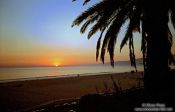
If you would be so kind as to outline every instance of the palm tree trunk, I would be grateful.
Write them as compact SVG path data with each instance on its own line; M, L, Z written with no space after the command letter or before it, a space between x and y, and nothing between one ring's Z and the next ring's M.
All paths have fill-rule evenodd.
M146 35L145 33L147 44L147 50L146 61L145 74L144 81L145 89L148 91L159 92L163 89L165 85L164 83L165 81L163 80L166 76L168 72L168 37L167 33L168 23L168 10L166 6L166 0L157 0L153 2L150 0L144 0L144 6L143 25L144 30L145 28Z

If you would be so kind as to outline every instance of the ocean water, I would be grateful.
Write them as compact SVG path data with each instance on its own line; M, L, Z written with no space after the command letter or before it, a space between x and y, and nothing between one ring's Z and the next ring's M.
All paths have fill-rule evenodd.
M62 77L67 77L81 75L81 76L86 75L94 75L98 74L113 73L130 72L131 70L135 70L135 68L130 66L128 63L128 65L124 64L125 65L116 65L113 69L111 66L107 65L91 65L75 66L57 67L32 67L12 68L0 68L0 82L11 80L20 80L38 78L45 78ZM139 71L143 71L143 66L140 65L136 67Z

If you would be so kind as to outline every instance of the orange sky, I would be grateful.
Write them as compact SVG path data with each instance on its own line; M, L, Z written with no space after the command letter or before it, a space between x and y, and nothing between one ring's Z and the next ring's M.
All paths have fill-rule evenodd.
M41 48L33 49L30 53L30 49L29 51L24 53L21 51L23 51L21 48L19 52L15 51L12 53L6 52L2 53L1 51L0 60L0 66L46 66L65 65L73 65L86 64L90 64L97 63L95 59L95 44L93 49L92 47L92 50L86 51L79 49L70 49L56 50L56 49L52 51L48 49L39 49ZM116 55L116 60L126 60L128 59L128 55L123 55L126 53L124 53ZM109 61L109 57L110 56L106 55L106 61ZM100 62L99 60L98 63ZM9 50L11 50L10 48ZM24 50L26 50L25 48Z
M95 58L96 48L96 44L99 34L94 35L94 37L89 40L87 38L87 32L83 35L79 33L80 27L71 28L72 21L83 11L93 4L89 4L83 7L81 2L73 3L69 0L68 1L58 0L38 0L34 2L31 0L3 0L0 5L0 66L40 66L71 65L88 64L97 63ZM129 60L129 55L127 45L122 51L122 53L119 52L119 45L125 33L125 29L128 27L126 23L118 36L118 37L115 55L115 61ZM141 56L140 46L141 38L139 34L137 33L134 38L135 42L135 46L136 58L140 58ZM107 53L106 54L105 62L109 62L109 57ZM98 63L101 63L99 59Z

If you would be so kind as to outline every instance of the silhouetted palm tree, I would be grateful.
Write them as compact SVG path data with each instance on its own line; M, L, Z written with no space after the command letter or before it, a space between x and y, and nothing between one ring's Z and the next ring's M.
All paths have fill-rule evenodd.
M142 32L142 43L141 48L143 55L143 59L145 75L144 78L145 83L145 87L152 88L157 88L164 77L168 72L168 62L172 60L171 48L172 46L172 35L168 26L168 22L171 20L174 27L175 27L175 5L173 0L102 0L91 7L78 16L73 22L72 26L79 25L84 22L81 28L80 33L84 33L88 26L92 26L88 34L88 40L98 31L102 32L97 42L96 60L98 59L100 47L101 49L101 54L100 56L103 63L104 63L104 57L107 50L109 52L111 65L114 66L114 50L119 31L123 24L127 21L129 21L128 27L125 35L120 46L121 50L125 44L129 41L130 60L132 65L136 67L136 63L135 59L133 39L133 32ZM104 35L102 46L101 45L101 40L103 37L103 33ZM84 3L85 4L91 0L85 0Z

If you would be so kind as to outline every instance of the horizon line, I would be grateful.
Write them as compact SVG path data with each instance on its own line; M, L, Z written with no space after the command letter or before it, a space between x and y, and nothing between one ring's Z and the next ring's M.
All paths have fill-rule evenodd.
M60 65L56 66L54 65L0 65L0 68L11 68L15 67L13 68L17 67L21 68L25 67L23 68L28 67L62 67L75 66L80 66L93 65L98 65L110 64L109 60L108 62L104 62L104 64L101 62L102 63L96 62L98 63L93 63L85 64L87 63L82 64L78 64L64 65ZM122 62L130 62L130 60L124 60L120 61L115 61L115 63ZM139 58L135 60L141 59L142 58Z

